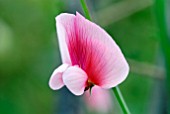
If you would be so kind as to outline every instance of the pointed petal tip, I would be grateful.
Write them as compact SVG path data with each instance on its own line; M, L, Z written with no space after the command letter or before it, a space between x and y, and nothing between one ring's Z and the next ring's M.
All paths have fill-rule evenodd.
M81 15L77 10L76 12L76 16L79 15Z
M80 14L80 13L76 11L76 16L77 18L81 18L86 19L85 17Z
M62 13L56 16L55 18L56 22L60 17L68 17L69 16L70 17L75 16L73 17L77 16L85 18L81 15L83 14L81 14L77 11L76 10L76 15L68 13Z

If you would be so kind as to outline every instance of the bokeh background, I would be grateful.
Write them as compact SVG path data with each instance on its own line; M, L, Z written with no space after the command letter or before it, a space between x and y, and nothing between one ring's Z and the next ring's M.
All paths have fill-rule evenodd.
M53 91L49 88L48 83L51 74L56 67L61 64L61 61L55 25L55 16L63 12L74 13L77 11L83 14L79 0L0 0L0 114L94 114L95 112L88 109L82 97L76 97L73 95L65 88L58 91ZM170 0L98 0L86 0L92 17L95 22L106 30L113 38L121 48L130 65L131 70L129 76L125 82L119 86L132 114L168 114L168 110L170 106L168 101L170 92L169 86L170 68L170 8ZM113 108L108 114L123 114L112 92ZM95 113L99 114L100 112Z

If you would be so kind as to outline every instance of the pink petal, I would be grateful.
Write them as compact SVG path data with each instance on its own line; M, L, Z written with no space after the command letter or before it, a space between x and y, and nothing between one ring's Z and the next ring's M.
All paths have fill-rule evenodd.
M60 50L63 63L71 64L71 62L69 54L67 45L66 40L68 36L67 35L67 30L65 29L70 28L70 32L74 33L74 22L75 15L71 14L63 13L61 14L56 17L56 21L57 31L59 43ZM72 27L73 29L71 29Z
M68 47L71 59L73 65L78 65L87 73L89 80L95 84L104 88L111 88L116 86L124 80L127 76L129 71L129 67L120 49L111 37L101 28L97 25L87 20L82 16L78 13L77 13L75 18L74 27L75 31L75 35L72 35L68 34Z
M67 69L69 65L67 64L63 64L56 69L55 70L52 75L50 79L49 84L50 88L54 90L57 90L63 87L64 85L62 78L62 76L63 72Z
M87 80L87 76L85 72L80 68L77 66L72 66L70 67L64 72L63 77L63 81L66 86L73 94L78 95L82 95L84 92Z
M85 103L86 101L88 107L90 110L94 110L98 112L107 113L111 110L112 105L112 101L111 103L112 99L110 93L108 90L100 88L99 86L95 86L92 88L92 92L91 95L89 91L86 91L84 96L85 100Z
M127 76L129 71L129 67L120 49L111 37L101 28L97 25L87 20L82 16L78 13L76 13L76 16L69 14L62 14L58 16L57 15L56 21L57 19L57 29L59 40L61 53L63 62L72 65L77 65L86 72L89 81L93 82L96 85L100 86L104 88L111 88L116 86L126 79Z

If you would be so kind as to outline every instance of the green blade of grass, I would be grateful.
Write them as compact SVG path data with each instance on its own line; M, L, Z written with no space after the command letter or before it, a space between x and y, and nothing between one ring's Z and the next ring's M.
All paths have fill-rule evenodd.
M167 109L170 109L170 38L168 38L168 23L166 21L166 5L168 1L169 0L155 0L155 8L157 19L158 25L160 29L160 36L161 34L160 40L161 46L164 56L166 68L166 80L167 84L166 82L167 88L167 99L168 97L167 101L168 105L167 103L168 106ZM169 112L170 114L170 111Z

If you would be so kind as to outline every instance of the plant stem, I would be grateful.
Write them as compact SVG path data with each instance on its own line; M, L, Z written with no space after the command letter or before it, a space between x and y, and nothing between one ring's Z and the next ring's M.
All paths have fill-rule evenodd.
M112 89L117 99L122 110L124 114L130 114L130 112L124 100L120 90L118 86L113 88Z
M121 108L123 109L121 110L125 113L123 114L130 114L129 110L126 104L120 91L118 87L119 86L115 87L112 89L119 103ZM82 7L86 17L88 20L91 20L90 14L87 6L85 0L80 0L81 4Z
M91 20L90 14L87 6L85 0L80 0L81 4L82 7L85 14L85 17L89 20Z

